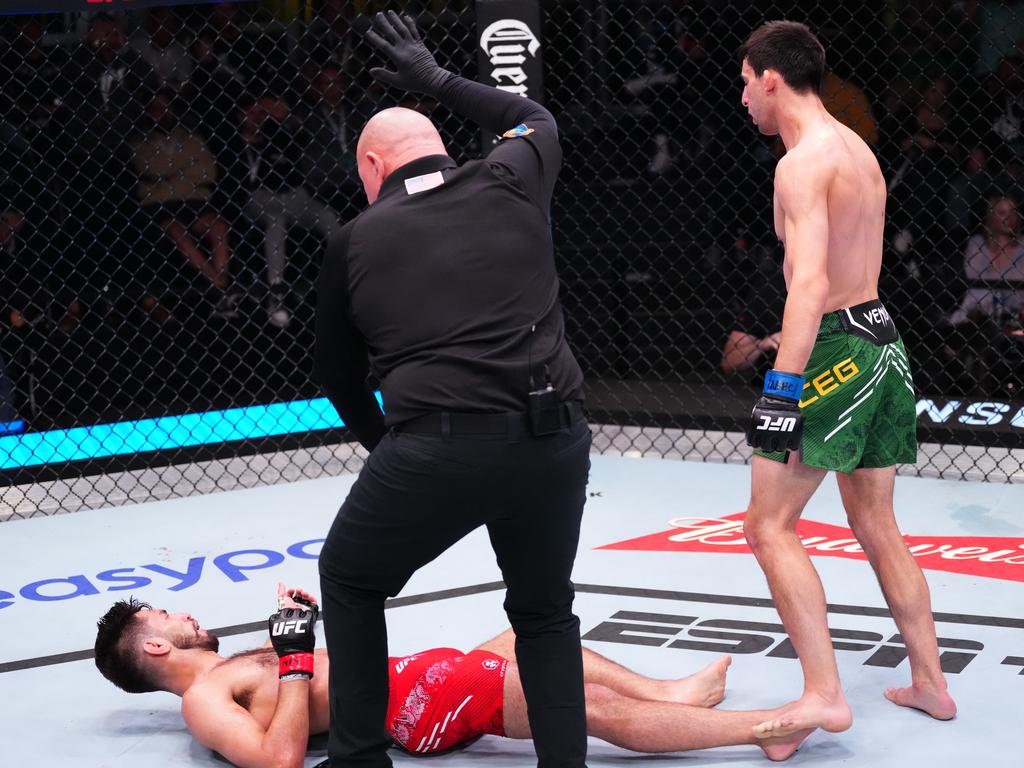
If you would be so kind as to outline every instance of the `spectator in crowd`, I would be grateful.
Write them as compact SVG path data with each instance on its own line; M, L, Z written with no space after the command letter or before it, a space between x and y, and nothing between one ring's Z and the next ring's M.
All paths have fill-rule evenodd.
M945 73L958 83L976 67L976 43L977 31L964 2L957 0L913 0L900 3L898 8L891 2L883 13L893 10L897 12L889 37L895 43L884 62L874 62L888 70L893 86L913 104L920 98L919 84Z
M899 163L887 181L892 203L890 207L892 222L895 227L894 247L899 254L908 254L913 247L913 257L919 261L932 263L950 250L945 227L947 189L959 166L955 152L956 140L949 129L950 109L945 95L938 86L927 90L915 113L917 130L902 143Z
M6 210L0 217L0 275L2 275L2 298L7 308L7 314L13 328L22 328L29 324L29 318L35 319L41 312L33 312L29 307L40 292L31 288L39 286L41 282L36 275L32 275L17 258L17 235L26 222L21 212L8 205Z
M305 28L296 51L299 65L310 60L321 62L328 60L335 62L341 70L353 74L359 69L354 56L357 43L353 28L357 16L354 2L350 0L323 0L315 17Z
M842 79L832 70L827 70L822 84L821 99L828 112L853 131L873 149L878 143L879 135L878 124L874 116L871 104L863 89L851 81Z
M247 83L251 78L257 63L251 60L251 46L245 36L240 22L238 4L233 2L224 2L210 5L207 23L215 41L215 51L220 61L233 69Z
M343 214L341 219L346 220L358 212L362 193L356 169L355 148L359 133L368 118L348 96L350 80L337 64L329 63L321 67L313 77L306 98L295 112L302 129L303 154L301 164L306 185L316 197Z
M3 299L12 329L20 331L28 327L29 323L28 317L32 317L26 305L29 291L24 279L32 279L36 276L24 274L23 270L17 269L16 236L24 224L24 219L20 212L9 208L0 218L0 271ZM16 416L15 389L10 377L2 350L0 350L0 434L4 433L6 424L15 420Z
M983 142L985 147L992 152L1004 146L1016 151L1024 150L1024 57L1018 52L1001 59L994 74L986 79L980 102L972 106L979 112L978 121L970 128Z
M15 331L27 333L29 329L40 324L47 318L50 308L50 293L48 286L51 266L43 257L47 247L39 242L46 236L38 231L39 222L30 220L24 211L34 214L39 212L20 190L13 189L6 172L0 169L0 175L7 176L0 186L0 212L0 275L0 298L5 308L3 313ZM78 301L73 301L59 308L58 327L68 333L77 326L82 317L82 307Z
M984 223L983 232L971 237L966 247L963 275L967 282L968 287L959 306L950 317L950 321L955 327L967 322L992 322L996 325L1019 324L1024 310L1024 247L1020 235L1020 220L1016 200L1003 195L995 195L989 199L988 210Z
M738 315L723 349L720 366L723 373L730 374L752 374L770 369L779 346L781 335L781 327L774 332L766 332L761 328L754 329L751 325L752 319L746 311Z
M947 212L944 224L955 242L964 242L976 224L978 203L989 190L996 187L997 179L990 169L990 159L988 150L978 144L968 150L962 170L951 181L948 189Z
M29 241L22 243L20 258L26 258L25 250L39 254L48 248L59 249L61 212L56 205L59 187L56 172L63 159L54 144L53 118L62 102L67 81L67 51L60 46L46 44L45 35L51 17L33 14L26 14L14 18L15 36L10 47L0 58L0 65L7 76L2 85L4 94L2 113L17 137L4 133L0 138L4 146L3 171L18 190L19 209L31 223ZM73 321L73 316L67 316L65 323Z
M999 192L989 199L982 231L970 239L965 252L962 277L957 283L967 285L959 304L947 319L951 327L944 335L945 343L938 349L953 377L955 390L989 396L1003 393L1012 397L1021 383L1022 356L1020 342L1014 343L1012 333L1020 329L1024 313L1024 245L1021 241L1017 201Z
M888 3L889 9L897 12L894 24L883 37L877 58L862 55L860 69L867 78L872 70L876 73L875 90L881 96L877 99L881 139L879 151L883 172L888 177L900 164L900 149L905 139L917 131L916 110L922 101L934 101L926 92L937 88L948 98L955 95L957 99L949 104L950 128L955 135L962 136L964 126L960 124L962 97L974 91L970 76L976 61L976 30L969 11L953 0L923 1L900 3L899 9ZM862 38L857 45L863 50L867 41ZM953 84L957 85L956 95L951 93Z
M294 137L299 131L281 85L254 99L247 99L239 111L240 127L236 145L226 153L234 162L231 172L235 186L242 191L244 217L263 229L269 292L266 307L270 324L283 328L288 326L291 318L287 305L288 290L285 284L286 247L288 227L297 225L311 230L328 241L339 232L340 226L334 211L310 195L303 185L300 147Z
M964 6L978 28L978 73L984 74L994 72L1002 59L1015 50L1019 42L1024 39L1024 2L1020 0L970 0Z
M16 419L16 411L14 395L14 386L7 373L5 360L0 354L0 435L8 431L8 425Z
M780 343L782 315L785 303L786 289L779 269L775 268L769 273L760 272L743 293L741 309L734 319L722 351L720 367L723 373L730 375L742 375L750 379L760 379L772 366Z
M155 76L138 54L126 45L128 40L112 18L99 13L91 18L87 36L68 68L69 85L63 102L53 119L58 129L55 140L61 162L58 170L64 185L64 203L68 212L67 231L74 244L64 249L60 267L61 303L88 293L87 302L111 297L110 287L116 276L120 276L127 257L123 233L130 231L131 219L137 209L129 195L135 180L130 168L131 154L129 142L140 124L144 108L138 99L150 96L156 89Z
M254 30L255 34L247 34L248 22L246 15L252 12L253 4L247 3L244 7L237 3L228 2L210 5L205 29L213 31L214 51L221 65L228 67L240 77L247 87L253 90L265 89L277 80L290 78L290 72L293 68L289 60L287 36L281 26L264 26Z
M37 275L32 275L18 259L18 235L25 225L25 219L21 212L7 204L6 210L0 217L0 273L3 277L2 294L7 307L11 326L15 328L22 328L29 324L29 318L36 321L42 310L33 311L29 308L40 292L31 288L41 285Z
M188 80L193 66L191 57L185 48L178 40L181 24L180 20L174 8L157 6L149 9L146 14L144 27L132 41L133 46L154 72L160 87L170 88L176 91Z
M51 307L46 286L51 280L54 256L60 246L53 215L56 201L51 170L52 151L45 157L37 152L36 145L45 151L45 143L50 139L28 122L18 125L0 116L0 210L2 234L0 245L5 258L0 258L0 274L3 284L0 293L15 312L11 319L15 327L24 327L41 320ZM76 325L81 313L79 304L63 307L67 311L60 321L62 329L69 330ZM25 134L26 131L37 140L34 145ZM73 304L66 293L63 297Z
M134 144L133 164L138 178L137 193L143 213L159 227L193 268L207 280L218 297L215 312L223 318L236 314L237 294L227 292L231 284L229 269L231 254L228 224L210 204L217 177L217 167L214 157L201 137L182 126L172 109L173 92L161 91L154 96L147 107L147 116L152 125ZM208 248L209 256L202 249L203 243ZM159 249L151 249L158 258Z
M646 114L642 122L645 134L651 137L650 155L646 171L656 177L670 171L680 159L692 156L702 121L708 111L705 99L715 93L710 87L709 56L705 41L706 24L688 8L683 13L677 14L667 9L655 13L635 44L644 52L644 64L638 75L624 82L624 94L639 100Z
M206 138L215 156L220 157L234 135L236 129L231 118L236 112L245 90L245 77L217 51L214 31L204 28L196 37L190 49L193 62L193 68L190 76L180 92L180 100L187 111L188 122Z
M31 125L38 130L45 128L60 102L61 95L60 86L61 78L66 74L61 71L67 58L60 46L45 46L44 42L46 17L26 14L15 18L15 36L6 52L0 58L0 66L4 74L3 90L5 111L27 136L34 132L24 130Z

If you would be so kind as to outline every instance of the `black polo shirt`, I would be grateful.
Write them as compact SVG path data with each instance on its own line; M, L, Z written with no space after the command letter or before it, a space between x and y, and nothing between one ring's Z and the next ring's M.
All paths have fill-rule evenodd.
M335 408L364 445L372 449L388 427L429 412L525 412L532 374L534 388L544 387L547 371L562 400L581 399L582 373L566 342L550 229L549 205L562 157L554 117L535 102L453 76L442 88L438 98L446 106L498 134L509 133L487 158L457 166L447 155L422 157L394 171L384 182L377 201L346 226L326 254L318 286L316 372ZM366 380L369 371L381 382L386 419L382 418Z

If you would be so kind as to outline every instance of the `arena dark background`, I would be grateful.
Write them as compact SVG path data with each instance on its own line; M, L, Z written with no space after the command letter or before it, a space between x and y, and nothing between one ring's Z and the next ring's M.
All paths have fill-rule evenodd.
M829 53L825 103L875 149L890 190L882 297L904 333L921 396L937 402L994 402L1009 407L1002 418L922 422L922 439L954 441L939 452L948 464L969 442L989 451L1024 447L1024 335L1024 245L1011 230L997 276L980 277L966 268L967 248L983 248L989 202L999 198L1012 210L1024 195L1024 2L874 1L813 6L794 2L595 2L542 2L543 102L558 117L566 159L551 216L570 340L587 374L591 420L614 429L628 424L676 436L676 430L729 431L742 427L769 357L745 371L723 371L723 350L733 330L764 337L780 328L782 252L772 230L771 181L781 144L758 134L741 105L737 47L754 27L770 17L804 20L819 34ZM475 79L478 35L473 1L380 3L324 0L157 7L110 17L127 39L117 61L129 62L119 82L105 86L89 36L95 13L2 17L0 285L0 422L23 421L30 432L320 397L312 378L314 283L323 249L322 231L294 223L287 228L285 284L271 291L264 255L266 232L245 183L246 151L239 139L240 111L255 104L274 114L259 129L292 166L281 183L345 223L366 204L355 172L354 143L363 122L377 109L403 103L433 117L458 161L480 156L480 132L435 105L378 87L367 70L381 63L361 37L370 13L388 6L414 14L442 65ZM192 141L179 183L201 168L204 205L230 233L230 284L218 286L194 268L138 194L146 159L172 136ZM202 451L117 459L120 468L247 455L268 448L267 442L245 441ZM88 461L5 474L12 484L93 475L111 463ZM332 87L343 113L347 149L331 143L317 114ZM712 449L682 454L712 460L741 460L740 437L715 437ZM611 431L608 448L663 454L648 438ZM348 439L333 431L271 441L276 449ZM154 96L177 117L154 130ZM1006 480L1023 469L1012 455L997 477ZM194 217L196 208L171 205L178 218Z

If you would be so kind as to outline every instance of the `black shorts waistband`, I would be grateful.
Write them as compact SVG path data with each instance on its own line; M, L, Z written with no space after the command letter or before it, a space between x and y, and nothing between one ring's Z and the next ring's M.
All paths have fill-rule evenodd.
M841 331L859 337L879 346L895 342L899 337L895 324L882 302L876 299L828 313L823 316L819 331L819 337Z
M530 421L527 412L477 413L436 412L417 417L393 426L394 431L410 434L435 434L445 436L496 435L530 434ZM567 428L584 417L582 404L578 401L566 401L559 404L559 416L562 428Z

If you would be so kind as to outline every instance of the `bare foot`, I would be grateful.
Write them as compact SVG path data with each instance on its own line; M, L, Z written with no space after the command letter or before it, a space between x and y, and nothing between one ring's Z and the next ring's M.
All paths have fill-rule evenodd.
M754 735L760 739L782 738L808 728L819 728L831 732L841 732L849 728L852 723L852 713L844 697L840 694L838 698L831 700L816 694L807 694L800 699L781 708L775 718L761 723L754 727Z
M658 700L679 703L701 707L713 707L724 699L726 676L728 668L732 660L730 656L723 656L697 672L679 680L663 681L657 696Z
M789 735L766 739L758 743L767 756L772 761L781 761L789 759L798 749L802 743L815 729L808 728L795 731Z
M898 705L918 709L939 720L950 720L956 716L957 708L955 703L945 688L938 688L914 685L910 687L885 689L884 694L887 699Z

